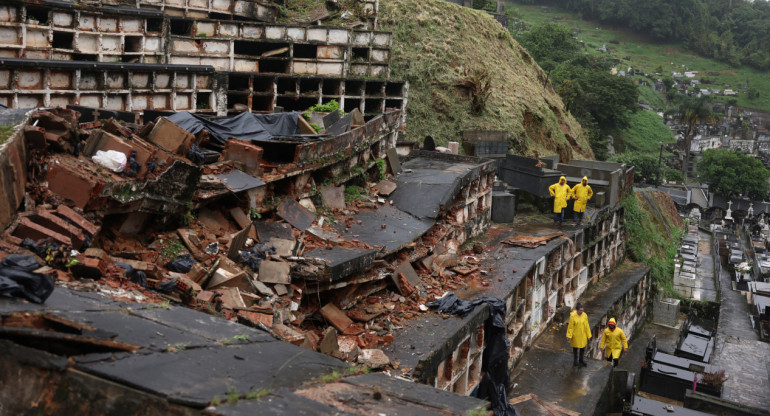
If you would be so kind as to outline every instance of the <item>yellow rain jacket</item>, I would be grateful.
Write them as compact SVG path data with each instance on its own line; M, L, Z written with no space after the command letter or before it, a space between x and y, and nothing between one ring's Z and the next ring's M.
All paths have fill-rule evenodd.
M582 181L571 189L571 193L575 199L573 211L578 212L585 212L587 201L592 198L593 194L592 188L587 184L588 178L584 176L583 179L587 182L584 186Z
M567 207L567 202L572 194L571 188L567 185L565 176L561 176L559 182L550 186L549 189L550 194L554 199L554 213L561 213L563 209Z
M605 358L612 356L613 359L619 359L622 350L627 350L628 348L627 339L624 331L617 327L613 330L606 328L604 331L602 339L599 348L604 349L606 345ZM615 323L614 317L608 322Z
M574 348L585 348L589 339L592 337L591 330L588 322L588 318L585 312L580 315L574 310L571 313L566 336L570 339L570 345Z

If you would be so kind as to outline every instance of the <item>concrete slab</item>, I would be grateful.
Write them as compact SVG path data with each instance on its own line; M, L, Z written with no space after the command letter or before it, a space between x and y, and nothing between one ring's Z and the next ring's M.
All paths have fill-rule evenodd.
M266 396L257 400L240 400L235 403L230 403L205 410L203 415L208 416L253 416L257 411L259 415L272 416L285 416L306 415L311 416L324 414L347 415L353 415L356 413L342 412L332 406L297 395L287 390L280 390L282 391L272 392Z
M345 192L343 187L322 186L320 188L321 198L325 206L331 209L336 209L343 210L346 208L345 199Z
M572 353L553 351L542 349L539 345L524 354L523 359L513 371L512 378L513 387L509 397L514 397L529 393L534 393L541 399L580 413L586 415L594 415L609 383L612 366L607 362L587 359L588 367L572 367Z
M326 264L324 274L324 278L330 281L336 281L362 271L369 267L374 262L377 251L373 249L351 248L336 246L329 250L324 248L318 248L304 254L304 258L320 260Z
M306 230L316 219L316 215L300 205L293 199L286 198L281 202L276 211L277 214L296 228L302 231Z
M251 344L207 347L181 350L174 353L156 353L145 355L135 354L119 359L77 364L76 368L94 375L106 378L131 387L165 396L169 401L196 407L204 407L217 396L226 397L229 391L247 392L294 386L337 370L344 370L348 367L343 361L276 340Z
M361 211L353 217L353 223L350 229L344 233L343 238L349 241L356 239L379 249L378 258L394 253L417 239L430 229L433 224L433 220L420 219L389 205L383 205L374 210ZM384 229L381 224L385 224Z
M420 158L416 158L405 162L402 166L404 172L395 178L397 188L389 197L398 208L419 218L437 218L443 210L448 209L448 205L457 194L463 183L463 179L470 174L472 170L478 166L470 163L462 163L452 160L443 160Z

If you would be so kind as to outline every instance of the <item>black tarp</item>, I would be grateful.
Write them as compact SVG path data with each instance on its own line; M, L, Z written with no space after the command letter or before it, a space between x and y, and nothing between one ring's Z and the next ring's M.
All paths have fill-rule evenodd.
M11 254L0 262L0 296L23 298L39 304L43 303L54 290L54 281L50 276L33 272L43 266L31 255Z
M436 308L442 313L464 316L469 313L482 303L486 303L490 309L490 314L485 323L485 340L486 346L482 358L482 370L484 374L478 387L477 398L490 401L495 416L518 416L518 412L508 402L506 394L510 387L510 376L508 368L508 355L509 344L506 334L505 320L506 306L504 301L490 297L482 297L472 301L461 300L454 293L448 293L443 297L427 305Z
M299 135L300 131L297 119L298 113L294 112L290 113L258 114L244 112L230 118L214 120L210 120L198 115L187 112L178 112L166 118L191 133L196 134L205 128L213 139L222 145L228 138L233 138L246 141L260 141L269 140L276 136L284 136Z

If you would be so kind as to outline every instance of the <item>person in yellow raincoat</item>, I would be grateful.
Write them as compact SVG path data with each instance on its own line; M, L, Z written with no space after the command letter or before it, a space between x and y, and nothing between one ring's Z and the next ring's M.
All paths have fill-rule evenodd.
M588 178L584 176L579 184L575 185L571 190L571 195L575 200L573 208L574 217L573 219L576 226L581 224L588 200L592 199L593 193L592 189L588 184Z
M571 188L568 185L565 177L561 176L558 183L551 185L549 188L550 195L554 198L554 206L553 210L554 214L554 225L562 225L564 217L564 210L567 206L567 203L572 194Z
M608 326L604 331L600 346L602 352L608 361L612 362L614 367L617 367L619 358L621 354L621 348L623 353L627 352L628 347L626 335L622 329L616 327L616 322L614 318L608 320Z
M573 349L573 365L576 366L580 365L587 366L584 360L584 350L588 341L592 336L591 329L589 324L587 315L584 311L582 303L577 303L574 310L571 313L566 336L568 339Z

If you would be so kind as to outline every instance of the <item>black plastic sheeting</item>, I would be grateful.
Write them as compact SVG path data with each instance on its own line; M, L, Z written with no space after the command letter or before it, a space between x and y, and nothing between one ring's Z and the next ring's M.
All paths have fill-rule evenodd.
M188 273L196 262L189 254L185 254L179 256L175 259L169 262L165 265L166 269L173 272L180 273Z
M145 272L134 269L131 265L119 262L115 262L115 265L119 266L125 270L125 276L129 277L130 281L139 285L146 288L147 286L147 278Z
M495 416L518 416L518 413L513 406L508 403L507 392L510 387L510 377L508 367L508 353L509 345L506 335L505 320L506 306L504 301L490 297L482 297L472 301L461 300L452 292L426 306L437 308L442 313L462 316L469 313L482 303L486 303L490 309L490 314L485 323L485 342L487 346L482 357L482 370L484 374L480 382L476 397L490 401Z
M35 303L42 304L50 295L54 289L54 281L50 276L33 272L42 266L30 255L12 254L4 258L0 263L0 296L23 298Z
M233 138L246 141L259 141L270 140L276 136L284 136L299 135L300 131L297 119L299 114L295 112L289 113L257 114L245 112L230 118L215 120L209 120L198 115L187 112L178 112L166 118L194 135L205 129L210 133L211 138L222 145L229 138Z

